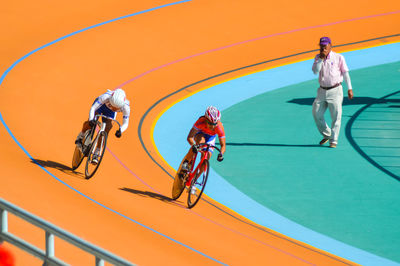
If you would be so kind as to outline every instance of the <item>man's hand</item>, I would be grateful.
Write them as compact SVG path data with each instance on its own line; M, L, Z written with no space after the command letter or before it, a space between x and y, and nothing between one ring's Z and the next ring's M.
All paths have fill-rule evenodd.
M348 97L351 101L353 98L353 91L352 90L348 90Z
M320 45L320 52L319 57L323 60L325 60L327 57L331 49L331 47L328 43L328 45Z
M120 138L122 134L120 129L118 129L115 134L116 137L119 138Z
M224 158L222 154L220 154L222 153L218 154L217 161L221 162L221 160L222 162Z
M325 50L320 49L320 54L319 55L320 59L325 60L326 59L329 52L328 50L324 49Z

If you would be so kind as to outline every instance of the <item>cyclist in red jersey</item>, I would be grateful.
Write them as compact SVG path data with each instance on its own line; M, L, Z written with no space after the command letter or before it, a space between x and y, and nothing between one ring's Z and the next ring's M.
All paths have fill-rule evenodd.
M221 116L220 112L217 108L213 106L209 106L206 110L205 115L200 117L195 123L188 135L187 140L191 147L185 157L182 166L182 170L186 171L190 171L190 160L197 151L197 147L194 145L201 143L206 143L210 144L215 145L216 136L218 135L219 140L221 147L221 152L218 156L217 160L221 162L224 158L223 155L226 149L226 145L225 134L223 125L220 120ZM214 149L209 149L209 158L211 158L212 153Z

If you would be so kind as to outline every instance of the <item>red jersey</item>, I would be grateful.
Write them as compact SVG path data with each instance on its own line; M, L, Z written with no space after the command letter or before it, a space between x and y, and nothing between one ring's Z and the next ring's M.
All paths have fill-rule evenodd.
M224 138L225 136L224 128L222 123L219 121L214 129L210 129L207 125L207 118L203 116L196 121L193 127L194 128L199 131L208 135L213 136L218 135L219 138Z

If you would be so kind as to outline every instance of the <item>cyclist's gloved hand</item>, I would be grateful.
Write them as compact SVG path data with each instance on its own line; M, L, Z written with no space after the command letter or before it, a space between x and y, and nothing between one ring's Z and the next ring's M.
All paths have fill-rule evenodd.
M116 137L119 138L120 138L122 134L120 129L118 129L115 134Z
M90 120L89 123L90 127L94 127L96 124L96 120Z
M222 154L218 154L217 160L220 162L223 161L224 158Z
M196 144L192 145L192 149L191 147L193 153L197 153L198 151Z

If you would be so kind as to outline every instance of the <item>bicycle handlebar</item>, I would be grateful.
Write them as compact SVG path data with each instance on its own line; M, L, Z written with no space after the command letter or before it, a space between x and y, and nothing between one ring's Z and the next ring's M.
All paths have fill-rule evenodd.
M121 124L115 119L105 116L106 115L97 114L96 116L95 114L95 119L96 121L99 117L103 117L105 118L113 121L117 123L119 127L120 128L121 128Z
M196 148L200 149L202 147L206 146L208 151L209 148L214 148L219 151L220 154L221 152L221 150L217 147L213 145L206 143L202 143L194 145L196 146Z

